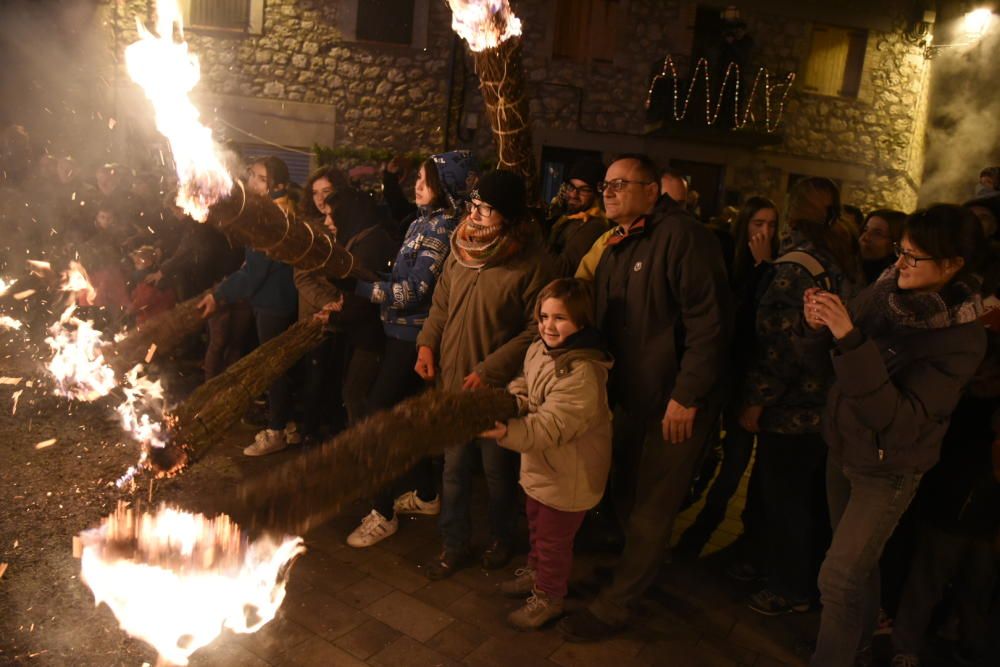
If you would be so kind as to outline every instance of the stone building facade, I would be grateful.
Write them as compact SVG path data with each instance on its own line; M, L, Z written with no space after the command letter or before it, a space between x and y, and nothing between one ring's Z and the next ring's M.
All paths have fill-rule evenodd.
M803 72L810 49L810 31L819 23L867 30L859 90L853 97L814 94L795 84L785 106L777 144L729 141L733 130L648 132L645 104L653 64L669 53L686 65L697 37L698 3L679 0L617 0L614 56L604 61L576 61L552 56L566 3L545 0L513 0L512 5L524 24L524 58L536 154L542 160L548 152L599 151L606 158L623 151L646 151L662 162L716 175L710 184L717 205L760 193L782 202L790 180L801 175L828 176L841 184L847 201L867 209L879 206L913 208L921 181L930 66L920 47L905 37L910 17L887 2L868 9L861 2L820 11L815 4L759 0L738 5L755 43L753 65L766 65L773 73ZM202 62L203 82L198 92L207 117L224 137L237 142L269 142L307 151L314 143L358 150L386 149L426 154L448 147L472 147L486 160L491 152L491 138L468 55L454 44L447 4L437 0L415 0L413 44L395 46L352 40L350 21L360 0L266 0L260 34L230 34L189 29L187 39ZM135 39L135 18L147 18L147 0L125 0L107 5L103 24L117 33L118 49Z

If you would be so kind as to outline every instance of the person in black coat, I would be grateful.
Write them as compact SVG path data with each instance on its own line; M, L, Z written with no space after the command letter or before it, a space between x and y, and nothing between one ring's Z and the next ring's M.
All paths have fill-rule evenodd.
M984 245L982 228L971 213L957 206L936 205L908 217L895 266L847 306L835 295L812 288L804 295L804 340L821 343L832 335L834 351L814 357L817 363L831 363L836 380L830 391L823 420L823 435L828 445L827 492L834 535L818 577L824 611L811 667L848 667L854 665L858 654L868 651L877 619L879 582L878 560L886 543L917 490L921 477L940 459L941 443L963 389L983 362L987 338L979 318L982 312L977 270Z
M762 288L773 274L771 262L778 257L779 240L777 231L779 216L777 207L770 199L754 196L745 202L734 223L735 255L729 274L735 305L734 335L730 349L729 376L731 380L723 412L723 423L726 434L722 442L723 458L716 477L714 464L709 467L703 466L700 474L707 479L716 478L706 497L704 507L678 543L674 553L681 557L696 558L724 517L729 501L736 490L753 453L754 434L742 428L738 421L743 380L756 348L756 314ZM760 510L759 478L752 478L743 515L745 545L749 548L745 559L732 570L737 579L754 578L762 568L761 548L754 546L759 537Z

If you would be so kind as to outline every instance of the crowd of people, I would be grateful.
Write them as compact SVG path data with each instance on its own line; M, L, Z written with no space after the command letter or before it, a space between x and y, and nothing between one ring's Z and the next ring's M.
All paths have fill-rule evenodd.
M244 180L250 190L269 197L290 217L332 234L374 278L333 280L277 262L259 249L234 247L220 231L185 218L163 180L114 165L99 165L88 183L71 160L39 159L30 170L6 170L4 220L27 248L48 248L51 259L79 258L90 273L103 316L111 327L138 321L197 295L208 329L203 364L206 379L303 318L321 318L328 336L298 367L268 387L266 423L244 452L254 457L315 441L433 386L454 392L503 387L517 400L518 414L386 484L346 543L364 549L396 534L401 513L438 516L443 550L425 569L434 580L475 564L499 570L515 556L521 511L526 517L531 552L501 592L527 600L508 620L526 631L554 622L569 641L599 641L620 631L664 564L694 559L703 551L752 461L741 535L726 574L760 584L747 605L770 616L822 608L812 666L870 665L872 636L891 629L894 667L917 666L935 609L947 608L957 620L956 655L968 664L988 664L987 623L997 621L1000 541L1000 343L997 179L986 169L971 201L913 210L848 211L833 181L809 177L793 185L783 209L764 197L750 196L730 220L705 224L694 214L683 175L659 168L644 154L621 155L606 165L587 157L570 166L558 196L544 209L529 206L528 184L508 170L478 172L467 151L433 155L417 167L412 201L403 190L405 168L396 160L384 168L382 202L359 190L335 167L321 167L298 189L280 158L249 159ZM613 547L621 553L590 604L565 616L574 549ZM701 491L706 502L671 551L676 515ZM469 498L479 460L489 496L486 517L475 517ZM473 525L488 524L489 542L474 549ZM8 248L7 267L24 252Z

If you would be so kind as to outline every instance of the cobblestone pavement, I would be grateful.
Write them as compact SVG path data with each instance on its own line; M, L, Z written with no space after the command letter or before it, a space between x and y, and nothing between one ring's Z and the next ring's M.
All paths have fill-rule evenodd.
M672 665L705 667L803 665L804 646L816 633L818 613L766 618L751 612L744 603L753 586L736 584L725 577L726 553L720 553L741 531L739 516L746 481L731 503L728 516L697 563L666 565L658 581L637 610L635 624L611 641L585 645L566 643L553 627L532 633L517 632L505 625L505 615L519 603L502 597L496 587L525 560L522 552L503 571L491 572L475 567L457 573L451 579L432 583L424 576L422 564L435 555L440 545L434 517L402 517L399 533L372 548L354 549L345 545L345 538L368 509L359 501L332 522L306 535L309 552L293 567L286 599L276 619L254 635L238 636L229 634L192 656L191 665L289 666L294 665L412 667L465 665L477 667L606 666ZM608 565L610 556L578 555L574 568L574 589L600 565ZM678 519L678 535L701 507L699 503ZM572 610L587 602L586 594L572 594L566 605ZM485 519L485 507L477 507L472 516ZM481 495L485 483L478 478Z

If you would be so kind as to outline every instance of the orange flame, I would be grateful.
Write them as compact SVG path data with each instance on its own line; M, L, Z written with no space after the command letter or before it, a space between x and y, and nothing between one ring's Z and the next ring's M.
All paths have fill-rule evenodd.
M266 537L252 543L226 514L211 519L162 504L156 514L135 512L120 504L116 512L104 519L99 527L81 533L81 578L93 591L96 604L107 603L126 632L147 642L157 650L163 660L184 666L193 652L215 640L225 627L237 633L253 633L272 619L283 601L290 563L305 550L302 539L288 537L278 542Z
M223 163L222 152L212 139L211 130L200 123L200 113L188 96L201 77L198 58L189 52L183 37L182 19L176 0L156 0L156 37L138 22L140 39L125 49L126 68L130 76L143 90L153 106L157 128L169 141L177 171L179 187L176 203L196 220L205 221L210 206L231 191L234 181ZM175 25L181 41L174 41Z
M478 52L497 47L508 39L521 34L521 21L513 13L507 0L448 0L453 14L452 25L453 30L468 43L471 51Z

